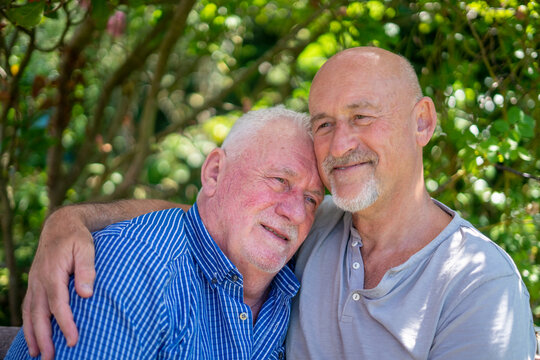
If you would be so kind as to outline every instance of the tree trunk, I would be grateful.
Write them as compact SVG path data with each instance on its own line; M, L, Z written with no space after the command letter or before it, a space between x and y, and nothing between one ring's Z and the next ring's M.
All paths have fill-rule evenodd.
M22 300L20 293L22 294L19 273L16 264L14 250L15 250L13 238L13 210L10 203L7 191L7 185L4 178L0 178L0 205L2 210L1 221L2 234L6 265L9 272L9 286L8 290L10 317L10 323L14 326L21 326L21 311L20 311Z

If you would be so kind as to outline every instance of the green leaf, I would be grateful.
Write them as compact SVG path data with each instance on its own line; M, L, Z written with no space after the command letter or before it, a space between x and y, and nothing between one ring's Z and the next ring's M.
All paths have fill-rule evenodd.
M520 121L517 125L517 131L520 132L523 137L531 138L535 136L534 135L535 122L533 118L529 116L524 114Z
M516 125L515 130L521 137L530 138L534 137L535 122L533 118L527 115L518 107L514 106L509 109L508 114L508 118L511 123Z
M105 28L110 14L110 11L107 5L107 0L92 0L91 16L96 23L97 28L101 29Z
M511 129L508 134L508 138L513 140L517 142L519 142L521 140L521 136L520 133L515 130Z
M212 3L208 3L200 12L200 17L201 21L205 22L209 22L216 16L217 6Z
M27 28L31 28L39 24L42 18L45 2L43 1L36 2L28 3L19 7L13 8L7 11L7 15L10 20L17 25Z
M522 147L518 147L518 149L517 150L520 158L525 161L531 161L532 159L532 157L529 151L526 149Z
M514 124L518 123L518 121L520 121L524 115L523 111L518 107L514 106L510 108L508 112L508 118L511 123Z
M498 120L493 123L493 127L499 132L501 133L505 133L508 132L509 128L509 124L506 121L502 120Z

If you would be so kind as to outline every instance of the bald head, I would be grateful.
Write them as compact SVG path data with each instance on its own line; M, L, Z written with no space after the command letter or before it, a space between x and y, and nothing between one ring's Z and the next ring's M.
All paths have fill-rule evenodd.
M415 102L421 99L423 95L414 69L408 60L402 56L393 53L386 50L375 47L357 47L344 50L331 57L321 68L313 79L312 90L325 85L320 83L329 77L334 77L334 74L345 73L354 80L357 75L363 73L376 74L385 79L392 79L399 84L399 90L405 91L404 95L408 97Z

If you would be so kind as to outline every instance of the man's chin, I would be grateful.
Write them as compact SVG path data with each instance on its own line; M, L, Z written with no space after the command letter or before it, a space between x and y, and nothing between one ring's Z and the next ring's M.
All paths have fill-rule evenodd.
M366 209L372 205L376 201L378 197L378 193L375 189L375 191L366 191L353 197L342 197L339 193L332 191L332 197L335 204L341 209L348 212L355 213Z
M261 271L271 274L276 274L287 264L286 257L282 256L271 256L267 255L262 257L258 256L257 258L252 258L250 262Z

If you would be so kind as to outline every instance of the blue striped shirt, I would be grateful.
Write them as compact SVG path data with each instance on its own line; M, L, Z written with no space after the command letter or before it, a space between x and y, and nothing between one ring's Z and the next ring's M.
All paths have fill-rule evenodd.
M57 324L53 318L53 338L57 359L279 359L284 357L284 340L289 320L291 300L299 288L299 284L290 268L286 267L279 272L272 282L269 296L260 311L254 327L251 310L243 301L243 277L209 235L198 214L197 204L188 213L176 208L152 213L112 225L94 234L96 253L96 279L93 297L84 300L75 293L73 278L69 285L71 306L80 335L77 345L69 349ZM7 359L29 358L27 347L21 330L10 348Z

